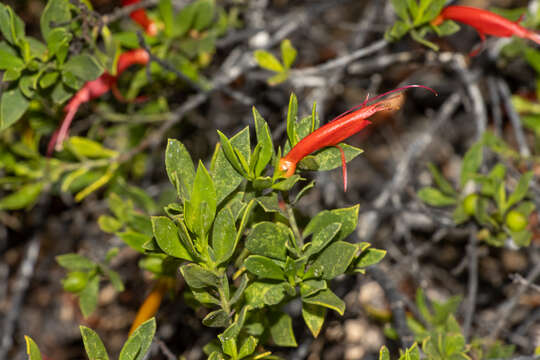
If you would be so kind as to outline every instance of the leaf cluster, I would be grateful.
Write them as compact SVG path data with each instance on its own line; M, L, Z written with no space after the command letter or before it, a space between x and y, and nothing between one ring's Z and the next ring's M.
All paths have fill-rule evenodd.
M280 61L271 53L265 50L256 50L254 53L254 58L258 65L264 69L274 72L275 74L267 80L268 84L272 86L282 83L288 79L290 69L296 58L297 54L297 50L294 48L289 39L282 40L280 47L281 49L281 55L282 61Z
M109 250L103 263L98 263L84 256L73 253L69 253L57 256L56 259L59 265L69 271L67 275L62 279L63 289L78 295L80 308L83 316L87 317L96 309L98 297L100 280L103 276L107 277L116 290L120 292L124 290L124 286L119 274L108 266L109 262L115 257L118 252L118 248L114 248Z
M156 329L156 320L152 318L140 325L130 336L121 349L118 360L144 360L149 351ZM102 341L97 333L88 327L80 326L80 330L85 349L89 360L109 360L108 354ZM30 337L25 336L28 360L42 360L42 356L38 346Z
M377 263L385 256L385 251L370 248L368 243L353 244L345 240L356 228L359 206L320 212L300 229L293 206L314 184L310 183L300 189L292 201L289 194L294 185L302 180L299 174L287 179L275 168L282 150L274 148L267 122L253 109L257 145L252 149L249 127L245 128L230 138L219 132L220 139L208 168L200 161L196 165L185 146L178 140L169 140L165 155L166 170L178 200L164 207L165 216L145 217L136 213L129 201L123 202L115 195L110 195L109 204L115 216L103 215L99 221L104 230L118 234L127 244L148 256L141 264L159 276L170 276L178 266L189 288L185 300L194 307L205 307L210 311L202 321L207 326L223 329L217 339L206 346L205 350L211 359L274 358L264 348L265 344L296 346L291 317L281 308L294 299L301 299L303 320L315 337L320 333L328 308L342 315L346 304L331 290L329 281L345 273L363 272L366 267ZM314 110L312 115L297 121L297 100L293 94L289 105L288 120L288 138L283 149L288 149L319 126ZM340 152L329 152L325 149L314 155L304 168L327 169L340 167ZM346 151L348 161L362 151L351 147ZM127 242L135 236L125 237L128 232L132 235L137 234L135 242Z
M527 228L529 215L536 209L534 202L530 201L529 184L533 176L533 172L525 172L513 187L513 191L508 191L510 184L506 179L507 168L501 163L496 164L486 175L479 170L483 162L485 146L498 154L516 156L515 152L502 141L490 133L486 133L482 139L473 145L464 156L461 168L461 174L458 189L454 188L434 166L430 164L429 169L433 177L436 187L423 187L418 193L418 197L427 204L438 207L454 206L453 217L456 224L461 224L473 219L482 228L477 234L479 238L494 246L502 246L509 236L517 246L528 246L533 235ZM475 190L470 191L471 187Z
M436 51L438 50L438 46L425 38L429 32L433 31L439 36L447 36L459 31L459 26L454 21L448 20L437 26L431 23L439 14L443 8L446 2L445 0L392 0L391 2L398 18L391 28L385 33L385 38L390 41L396 41L408 34L416 41Z

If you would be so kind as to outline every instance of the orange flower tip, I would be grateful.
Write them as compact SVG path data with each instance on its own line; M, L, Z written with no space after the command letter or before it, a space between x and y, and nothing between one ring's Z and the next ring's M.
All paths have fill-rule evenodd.
M284 158L281 158L279 162L279 170L283 172L285 177L289 177L295 174L296 164L293 162Z
M150 22L146 28L146 31L147 35L152 36L156 36L158 32L158 27L155 22Z

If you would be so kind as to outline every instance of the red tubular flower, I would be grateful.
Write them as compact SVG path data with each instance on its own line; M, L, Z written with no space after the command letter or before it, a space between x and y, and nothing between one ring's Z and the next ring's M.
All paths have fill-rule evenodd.
M60 150L63 142L67 136L68 131L72 121L80 106L85 103L91 100L102 96L110 90L112 90L114 96L121 102L126 102L126 100L122 95L117 88L117 77L121 75L124 71L132 65L146 65L150 59L149 54L143 49L137 49L125 52L120 55L117 64L117 74L114 76L106 72L96 79L88 82L73 96L64 108L66 115L59 129L54 133L49 142L47 149L47 155L50 156L55 149Z
M464 6L448 6L442 10L440 14L430 23L436 26L447 20L451 20L468 25L476 29L483 43L486 35L490 35L498 37L507 37L516 36L522 38L528 39L540 44L540 35L533 31L519 25L521 18L517 21L513 22L497 14L483 9Z
M144 9L138 9L130 13L130 17L142 27L149 36L154 36L157 34L158 30L157 26L154 21L151 20ZM122 5L125 6L137 3L141 0L122 0Z
M284 172L284 177L291 177L295 172L297 164L306 156L322 148L332 146L337 146L341 153L342 167L345 192L347 187L347 177L344 151L337 144L355 134L371 123L367 118L380 111L399 109L402 98L401 94L377 102L371 105L366 105L368 101L373 101L378 99L391 93L403 91L408 88L417 87L425 88L437 94L433 89L420 85L409 85L382 94L372 99L367 99L360 105L347 111L305 137L300 141L283 157L279 160L279 169Z

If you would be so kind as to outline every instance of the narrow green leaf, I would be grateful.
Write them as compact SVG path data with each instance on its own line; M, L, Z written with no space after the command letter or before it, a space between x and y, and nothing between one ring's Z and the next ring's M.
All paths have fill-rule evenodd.
M215 187L211 177L201 161L199 162L191 194L190 201L185 203L185 222L189 229L202 237L207 234L211 227L216 213L217 203L217 197Z
M435 182L441 191L446 195L455 196L453 197L457 196L457 192L456 192L451 184L447 181L434 164L430 163L429 162L428 167L428 168L432 175Z
M25 335L24 337L25 339L28 358L30 360L42 360L42 357L39 349L36 343L30 337Z
M85 318L89 316L95 309L97 305L100 278L99 275L96 275L89 279L86 287L79 293L79 302L80 308L82 313Z
M481 142L477 142L468 150L463 159L461 170L461 175L460 182L462 188L468 180L477 172L483 160L483 145Z
M212 235L212 247L218 264L225 262L233 255L236 235L235 220L231 211L227 206L219 211L214 223Z
M219 283L219 278L214 273L210 271L205 269L199 265L193 263L185 265L180 268L182 274L185 280L191 288L197 289L201 289L209 286L213 287L217 287Z
M320 292L313 296L301 299L304 302L310 304L322 306L328 308L337 312L338 314L343 315L345 310L345 303L338 296L334 294L331 290L327 289Z
M158 7L160 15L163 20L165 27L165 32L168 37L171 37L173 33L174 21L174 13L171 0L159 0Z
M314 338L317 338L324 323L325 318L327 310L325 307L320 306L306 303L302 303L302 316L306 325L312 334Z
M457 204L457 199L451 196L446 195L439 190L435 188L431 187L424 187L418 191L418 197L423 201L428 204L432 206L448 206Z
M281 73L285 70L283 66L275 56L267 51L263 50L256 50L254 53L254 57L259 66L265 69L272 71Z
M195 168L191 156L184 146L180 141L173 139L168 139L165 155L165 164L167 173L170 181L175 187L179 196L182 201L190 199L191 192L195 176Z
M71 271L90 271L96 268L97 264L85 257L81 255L74 253L69 253L65 254L59 255L55 257L56 260L59 265Z
M8 195L0 199L0 210L14 210L21 209L27 207L31 205L35 202L41 191L44 185L43 183L26 184L15 192Z
M151 318L140 325L130 336L120 351L119 360L144 360L150 348L156 329L156 323L155 318Z
M184 259L189 261L193 261L193 259L188 251L180 240L178 229L174 222L168 218L163 216L153 216L151 217L153 233L160 248L167 254L174 257Z
M315 233L311 242L308 244L312 245L305 251L304 256L309 257L315 254L317 254L327 246L335 237L339 232L341 227L341 223L331 223Z
M298 136L296 130L296 123L298 108L298 102L295 94L291 93L288 109L287 116L287 133L288 137L291 147L295 145L299 141Z
M529 187L529 183L530 183L534 175L532 171L529 171L521 176L517 185L515 189L508 199L507 208L509 208L514 205L521 201L526 195Z
M105 348L98 334L91 329L84 326L80 326L80 330L82 337L85 349L89 360L108 360L109 358Z
M354 266L357 268L363 268L379 263L383 259L386 254L385 250L376 249L372 248L367 248L369 249L364 250L356 260Z
M290 69L291 66L296 58L297 54L296 50L292 45L289 39L286 39L281 42L281 56L282 54L283 63L286 69Z
M111 158L117 156L118 152L104 147L99 143L84 137L72 136L67 140L67 146L69 146L70 150L80 157L92 159L99 158Z
M2 131L9 127L19 120L24 114L28 108L29 104L29 100L24 96L19 87L3 92L0 102L0 131Z
M274 148L270 132L267 124L255 107L253 107L253 114L254 120L257 139L258 143L261 144L261 151L258 158L255 169L255 176L261 175L263 171L274 155Z

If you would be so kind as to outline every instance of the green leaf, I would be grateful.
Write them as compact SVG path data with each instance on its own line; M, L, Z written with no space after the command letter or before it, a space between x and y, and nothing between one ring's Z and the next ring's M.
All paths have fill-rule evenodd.
M235 224L235 220L229 207L225 207L219 211L214 223L212 235L212 245L216 259L216 263L220 264L228 260L233 255L235 248L236 229Z
M281 312L273 312L269 317L271 320L270 333L275 344L279 346L288 347L296 347L297 344L292 327L292 318L288 314Z
M28 184L23 186L15 192L8 195L0 199L0 210L14 210L21 209L27 207L31 205L35 202L41 191L43 187L43 183L34 183L32 184Z
M67 56L69 48L69 44L73 36L67 29L62 27L58 27L51 30L46 38L47 46L50 57L56 56L61 66L64 62Z
M462 188L468 180L477 172L483 160L483 145L481 142L477 142L468 150L463 159L461 170L460 184Z
M114 233L119 230L122 226L122 223L120 222L115 218L111 216L107 215L101 215L98 219L98 224L101 230L108 233Z
M312 266L324 268L323 269L322 279L332 279L339 275L343 274L345 272L352 261L358 246L353 245L353 244L341 241L337 241L328 246L316 259L313 263Z
M270 132L267 124L255 107L253 107L253 114L254 120L257 139L258 144L261 144L261 150L258 157L255 169L255 176L261 175L267 165L270 161L274 155L274 148Z
M534 175L532 171L529 171L521 176L517 185L515 189L508 199L507 208L509 208L514 205L521 201L526 195L528 190L529 184L533 178Z
M85 257L81 255L74 253L69 253L65 254L59 255L55 257L56 260L59 265L71 271L90 271L96 268L97 264Z
M437 27L435 27L437 34L442 37L449 36L459 31L460 30L460 26L455 22L451 20L447 20Z
M433 177L434 180L438 187L441 191L443 194L455 197L457 196L457 192L455 191L453 187L444 177L439 171L435 165L429 162L428 167L428 168Z
M300 293L303 298L305 297L309 297L314 295L318 292L322 290L324 290L328 288L327 283L325 280L317 280L311 279L309 280L305 280L300 283Z
M313 240L309 243L310 247L304 252L304 257L309 257L315 254L317 254L327 246L335 237L339 232L341 228L341 223L332 223L318 231L313 235Z
M77 77L84 81L91 81L96 79L102 74L104 70L103 66L99 63L96 58L87 54L82 54L71 57L64 65L62 71L65 72L71 72Z
M505 213L504 212L506 208L506 192L505 183L502 181L497 184L496 189L494 196L494 199L497 205L497 207L501 213Z
M199 0L195 3L196 9L195 18L193 24L193 28L198 31L200 31L208 27L212 23L214 16L214 9L215 5L213 0Z
M309 304L321 306L336 311L338 314L343 315L345 310L345 303L336 295L330 290L326 289L321 291L314 295L310 297L303 298L302 301Z
M255 225L249 234L246 240L246 247L250 252L254 254L281 260L285 260L286 256L286 244L289 239L289 228L280 223L264 222L260 222Z
M291 66L296 58L297 54L296 50L292 45L289 39L286 39L281 42L281 56L282 54L283 63L286 69L290 69Z
M100 158L111 158L117 156L118 152L104 147L99 143L84 137L72 136L68 140L67 144L71 150L77 155L83 158L93 159Z
M246 170L243 166L238 157L229 139L222 133L218 130L218 134L220 137L221 148L225 156L229 162L239 174L246 175Z
M385 38L389 41L396 41L402 38L411 28L412 27L403 21L399 21L398 19L390 29L385 32ZM395 1L401 2L404 0L397 0Z
M325 307L315 305L306 303L302 303L302 316L306 325L314 337L317 338L324 323L325 318L327 310Z
M253 336L248 336L242 343L240 347L240 349L238 353L238 358L241 359L250 355L255 351L258 341L258 339Z
M431 187L424 187L418 191L418 197L423 201L428 204L432 206L448 206L457 204L457 199L451 196L446 195L438 189Z
M319 151L315 154L307 157L299 163L299 168L309 170L327 171L342 167L341 151L333 145L332 147L327 147ZM359 155L363 153L362 149L342 143L338 144L344 151L346 162L349 162Z
M298 108L298 103L296 95L292 92L291 94L288 107L287 118L287 133L288 137L291 147L295 145L299 140L297 133L296 123Z
M359 208L359 204L354 206L349 208L336 209L328 211L328 210L323 211L318 214L309 222L304 231L303 236L306 237L312 234L322 231L324 228L333 223L338 223L342 225L335 241L339 241L344 239L354 231L357 225Z
M24 23L13 11L11 7L0 4L0 31L5 39L12 44L17 45L22 48L24 47L20 45L24 43L25 32L24 31Z
M89 279L87 286L79 293L79 304L82 313L85 318L89 316L95 309L97 305L100 278L97 274Z
M85 349L89 360L108 360L109 358L105 348L98 334L91 329L84 326L80 326L80 330L82 337Z
M168 218L163 216L153 216L151 217L153 233L160 248L167 254L174 257L184 259L189 261L193 261L193 258L181 241L179 236L178 229L174 222Z
M156 329L156 323L155 318L151 318L140 325L129 337L120 351L119 360L143 360L148 352L150 348Z
M53 25L70 22L71 18L70 5L68 0L49 0L42 13L40 20L41 32L44 39L48 38L50 32L54 29ZM55 24L51 24L52 21Z
M254 53L255 60L259 65L261 67L268 70L280 73L285 71L284 67L274 55L267 51L263 50L256 50Z
M161 17L165 26L165 34L169 37L171 37L173 33L174 23L174 13L171 0L160 0L158 4L158 9Z
M241 147L245 141L245 136L243 135L233 137L230 141L221 133L220 138L222 139L221 146L216 150L216 154L212 162L212 170L214 177L213 177L219 204L240 185L244 178L241 174L243 174L243 171L239 162L232 148L233 144L235 146ZM233 156L233 164L228 158L229 156Z
M391 0L392 5L398 17L405 21L410 21L410 19L407 8L407 4L406 1L400 0Z
M283 280L285 277L282 269L270 258L258 255L251 255L244 261L244 265L248 271L260 278L266 279L270 279Z
M265 212L280 212L281 210L279 206L279 201L276 193L274 192L266 196L261 196L257 198L256 199L257 203L262 207Z
M182 274L187 284L192 288L197 289L201 289L209 286L216 287L219 285L219 278L214 273L210 271L205 269L199 265L193 263L185 265L180 268Z
M508 230L511 236L513 241L517 246L524 247L529 246L532 238L532 233L526 229L517 232Z
M282 282L277 283L265 281L255 280L245 289L244 293L246 304L254 308L262 308L266 305L270 306L279 304L285 297L287 293L286 283Z
M270 86L274 86L279 84L285 81L289 78L289 73L287 72L283 72L281 73L277 73L269 78L267 81L267 82Z
M0 132L11 126L21 118L27 110L30 103L28 99L24 96L19 87L3 92L0 102Z
M189 153L180 141L173 139L168 139L165 155L165 164L167 173L170 181L177 191L178 195L182 201L190 199L191 189L192 189L195 176L195 170L193 162Z
M124 291L125 288L120 276L116 271L114 271L106 266L102 265L100 267L105 274L109 279L116 291L120 292Z
M372 248L367 248L369 249L364 250L356 260L354 266L357 268L363 268L379 263L383 259L386 254L385 250L376 249Z
M185 220L186 224L191 231L202 237L210 231L216 212L217 204L217 197L215 187L209 173L208 172L201 161L199 161L190 200L185 202Z
M152 237L145 234L142 234L138 232L129 229L120 233L115 233L122 241L135 250L141 253L145 253L143 245L152 239Z
M192 27L193 21L195 18L197 8L196 7L195 3L191 3L183 8L175 17L174 30L174 36L181 36L185 34Z
M379 353L379 360L390 360L390 354L388 349L386 346L382 346Z
M227 327L229 324L229 316L224 310L220 309L208 313L202 321L203 325L210 327Z
M60 104L71 98L73 94L73 90L64 85L62 82L58 82L53 89L51 96L52 99L55 104Z
M9 70L22 71L25 66L24 61L18 57L17 52L12 49L9 45L2 41L0 44L0 70Z
M39 349L36 343L30 337L25 335L24 337L25 339L28 358L30 360L42 360L42 357Z

